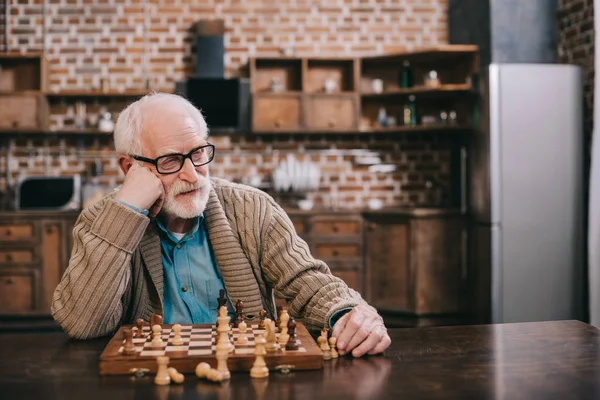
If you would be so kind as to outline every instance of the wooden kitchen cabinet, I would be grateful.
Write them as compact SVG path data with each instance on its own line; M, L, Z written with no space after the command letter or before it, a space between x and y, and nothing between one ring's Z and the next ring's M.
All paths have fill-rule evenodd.
M0 216L0 329L21 328L38 328L57 327L50 315L52 296L68 263L71 249L71 234L76 215L70 214L8 213Z
M356 130L358 127L358 97L354 95L332 95L314 94L312 95L307 95L304 102L305 107L306 127L310 130Z
M467 232L464 217L457 215L423 216L374 214L366 215L365 244L366 295L369 302L386 317L394 319L394 325L417 325L436 324L436 320L448 319L460 322L465 316L468 299L467 294Z
M273 131L284 130L298 130L301 124L301 117L302 113L301 106L300 95L286 94L256 94L254 98L252 113L253 128L257 130Z
M359 213L308 213L300 212L298 213L290 213L290 218L299 236L306 241L313 256L327 263L333 275L338 277L345 281L348 286L363 294L364 290L364 271L363 220Z

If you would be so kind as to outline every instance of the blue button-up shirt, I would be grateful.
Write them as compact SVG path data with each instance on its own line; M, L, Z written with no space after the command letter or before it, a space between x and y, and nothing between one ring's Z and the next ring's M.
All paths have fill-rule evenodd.
M203 215L196 218L193 228L180 239L166 229L164 225L157 219L152 220L160 229L162 255L164 279L164 323L196 324L207 323L215 323L217 316L219 291L225 287L214 255L210 246L206 229L203 223ZM228 301L229 314L235 316L232 304Z

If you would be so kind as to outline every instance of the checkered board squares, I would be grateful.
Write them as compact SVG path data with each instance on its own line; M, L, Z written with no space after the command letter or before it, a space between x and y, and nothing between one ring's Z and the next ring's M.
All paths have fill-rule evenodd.
M136 338L134 334L133 342L140 357L155 357L164 355L171 356L175 355L202 356L216 355L216 344L217 338L216 325L205 327L200 327L192 325L182 325L180 335L184 344L180 346L171 345L174 335L171 328L164 328L161 333L161 337L164 343L160 346L153 346L151 329L148 325L143 327L144 338ZM265 334L265 329L258 329L258 324L250 324L246 330L247 344L241 345L235 343L239 335L239 328L232 328L232 334L235 348L233 354L241 355L243 354L254 355L255 347L255 338L260 334ZM299 353L306 352L305 347L299 346L298 350L290 351L290 353ZM123 351L123 345L117 350L120 355Z

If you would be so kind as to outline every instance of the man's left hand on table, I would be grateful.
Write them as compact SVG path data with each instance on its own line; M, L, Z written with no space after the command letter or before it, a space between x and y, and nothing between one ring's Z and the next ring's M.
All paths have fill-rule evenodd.
M351 311L342 316L333 326L332 334L337 340L337 349L347 353L352 352L353 357L360 357L366 354L372 355L380 353L390 346L391 340L388 334L382 319L377 313L362 305L358 305Z

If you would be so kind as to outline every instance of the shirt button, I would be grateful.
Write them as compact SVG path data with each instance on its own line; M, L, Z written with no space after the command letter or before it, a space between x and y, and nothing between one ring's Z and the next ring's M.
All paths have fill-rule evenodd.
M187 286L184 286L180 289L184 292L187 292L188 288Z
M176 248L177 247L179 249L181 249L182 245L181 247L181 244L177 244Z

